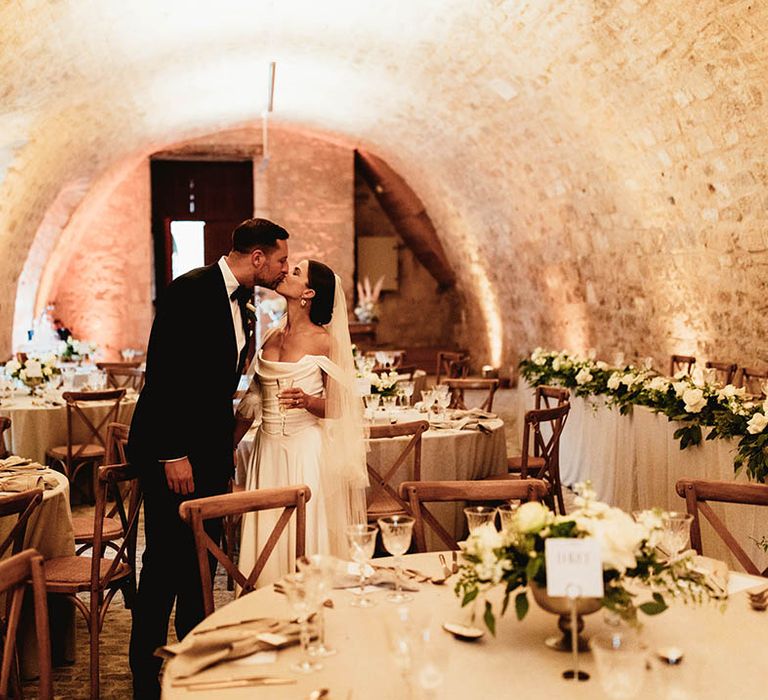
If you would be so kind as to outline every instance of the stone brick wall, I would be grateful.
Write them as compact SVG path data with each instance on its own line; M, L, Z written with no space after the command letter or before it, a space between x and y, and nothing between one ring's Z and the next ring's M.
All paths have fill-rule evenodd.
M617 351L662 359L676 351L751 364L766 364L768 237L766 230L767 147L768 4L750 0L651 2L647 0L540 0L536 2L393 1L385 8L329 0L322 16L297 12L292 3L276 4L267 17L249 11L222 13L215 6L190 8L179 0L151 4L105 0L99 3L5 4L0 9L0 95L0 358L9 352L18 281L36 233L66 184L96 182L115 164L185 138L256 121L263 106L258 68L279 53L275 121L336 135L381 156L404 177L425 204L459 277L458 293L465 302L459 342L473 345L479 361L506 364L536 345L595 348L606 358ZM324 237L350 242L351 233L336 210L315 225ZM336 172L317 173L317 188L338 188ZM296 218L297 243L308 229Z

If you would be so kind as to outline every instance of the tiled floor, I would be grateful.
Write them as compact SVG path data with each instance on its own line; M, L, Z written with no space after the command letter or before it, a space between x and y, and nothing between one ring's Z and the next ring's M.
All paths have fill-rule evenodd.
M101 697L119 699L131 697L131 678L128 663L128 640L130 635L131 619L130 612L124 608L122 597L119 593L112 604L106 618L101 636ZM82 617L78 615L77 637L79 646L78 660L74 665L54 669L54 689L56 697L71 700L89 697L88 632ZM515 391L501 390L497 393L494 409L505 420L509 455L517 452L519 443L518 424L516 419L517 401ZM215 590L216 608L231 601L233 593L226 591L226 578L220 574L216 577ZM37 688L33 682L25 686L25 695L35 697ZM139 530L139 556L143 550L143 524ZM89 512L88 508L78 507L77 510L83 514ZM168 639L174 639L172 623Z

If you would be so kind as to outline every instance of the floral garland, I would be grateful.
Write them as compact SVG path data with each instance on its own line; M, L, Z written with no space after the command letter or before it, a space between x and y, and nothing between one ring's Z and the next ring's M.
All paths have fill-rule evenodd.
M514 601L517 618L523 620L529 608L527 589L532 585L546 587L545 541L549 538L594 538L599 542L603 560L604 594L600 604L632 624L637 624L638 609L648 615L659 614L668 608L666 598L677 598L696 605L713 600L727 601L727 592L705 572L696 569L692 549L671 557L663 554L659 548L668 544L663 525L663 511L655 510L642 512L636 521L623 511L596 500L594 492L584 485L577 485L576 509L567 515L556 515L540 502L528 502L518 508L510 525L500 532L490 523L477 528L462 545L464 562L455 591L464 606L476 599L480 594L500 584L506 586L500 614L506 611L512 594L519 589ZM635 601L635 594L628 585L632 581L643 582L652 592L652 599L638 605ZM486 600L484 619L490 631L495 634L495 618L492 604Z
M768 399L762 402L746 395L744 388L737 388L730 384L723 387L704 381L699 373L680 373L673 378L661 376L652 371L628 365L622 368L610 367L607 363L594 360L594 352L587 357L536 348L531 355L520 362L520 373L531 386L556 385L570 388L577 397L604 396L609 406L618 406L621 413L626 414L636 405L644 406L684 425L675 431L674 438L680 440L680 450L702 443L704 428L709 430L706 439L738 439L738 452L734 460L734 468L737 473L744 467L750 479L765 483L768 477Z

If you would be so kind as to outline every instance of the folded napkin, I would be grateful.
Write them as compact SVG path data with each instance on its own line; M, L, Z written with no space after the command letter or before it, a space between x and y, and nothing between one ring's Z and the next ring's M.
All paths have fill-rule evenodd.
M466 409L468 410L456 409L452 412L454 417L472 417L480 419L493 419L497 418L497 414L485 411L478 408Z
M49 490L54 488L59 484L56 480L49 476L44 476L33 474L14 474L10 476L0 478L0 492L14 493L21 492L33 489L40 489Z
M394 569L382 568L377 568L366 578L365 585L371 586L394 589L396 585L395 573ZM359 586L359 575L351 571L343 574L338 574L334 577L333 588L338 589L342 589L355 588ZM420 589L413 582L408 580L408 576L405 572L401 579L401 589L408 591L417 591Z
M37 463L33 463L32 460L14 455L12 455L4 459L0 460L0 470L12 468L17 469L23 468L36 469L42 467Z
M221 662L237 659L262 651L272 650L298 643L298 624L289 622L265 618L229 627L207 631L204 627L189 634L180 642L160 647L155 651L155 655L165 659L176 658L172 668L172 678L187 678Z

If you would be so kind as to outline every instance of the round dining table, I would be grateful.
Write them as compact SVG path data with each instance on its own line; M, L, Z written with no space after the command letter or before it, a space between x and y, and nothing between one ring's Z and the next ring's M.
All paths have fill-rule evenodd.
M480 422L486 429L485 433L476 428L476 421L463 429L450 425L459 425L458 421L445 423L440 427L432 427L422 436L421 480L475 480L507 472L505 430L503 421L495 417ZM410 436L369 440L368 464L380 474L387 472L386 466L393 464L408 442ZM429 507L438 521L450 533L459 538L464 534L465 521L461 504L439 503ZM237 451L237 484L244 484L246 470L252 456L257 426L253 426L239 444ZM380 411L373 423L385 424L393 420L399 423L426 420L426 415L414 409L406 409L388 413ZM408 459L390 479L389 484L396 490L401 482L413 479L413 459ZM429 528L426 532L428 550L439 550L446 547Z
M445 622L467 622L467 610L461 608L453 589L457 576L452 576L443 584L422 583L405 610L386 601L384 590L372 594L376 607L363 609L350 606L354 592L334 589L330 594L333 607L325 611L326 641L339 652L322 660L322 670L302 675L289 669L302 652L294 645L278 651L275 658L247 657L215 665L183 680L176 673L184 665L181 656L168 660L163 677L163 699L172 700L191 698L312 698L312 691L328 688L327 700L365 700L419 698L455 699L510 697L590 699L608 697L601 688L601 679L589 652L579 655L579 665L591 678L582 682L564 679L562 673L572 667L572 655L550 650L543 642L557 632L557 618L537 607L533 600L525 620L517 621L512 607L496 622L496 636L486 631L481 640L461 641L442 629ZM648 652L648 661L638 698L712 699L765 697L764 654L768 644L768 613L750 609L744 589L766 580L733 573L729 587L733 592L724 611L716 604L693 607L673 602L667 611L655 617L642 616L641 640ZM190 634L203 635L213 627L228 630L233 640L257 633L248 627L259 616L289 620L293 614L284 596L266 586L217 610ZM406 566L432 577L442 578L437 552L404 556ZM615 628L601 611L585 617L585 636ZM682 663L672 666L657 662L655 651L676 646L684 653ZM257 675L278 679L279 685L237 685L237 680ZM198 685L194 691L177 684L228 681L227 687ZM497 605L502 591L495 589L488 598ZM373 564L392 565L389 559L374 559Z
M10 430L6 431L6 445L10 453L25 457L44 464L46 460L46 452L50 447L67 444L67 420L65 402L59 398L53 403L44 401L40 398L30 396L26 393L16 393L12 396L0 398L0 415L10 418L12 422ZM109 410L112 402L95 402L84 407L83 412L97 426ZM130 424L137 398L134 393L125 397L121 403L117 418L118 422ZM88 429L76 420L73 425L75 442L89 437Z
M34 548L46 559L63 556L71 556L75 554L74 532L69 497L69 482L65 475L52 469L44 469L33 474L43 477L50 486L45 489L42 502L29 517L22 548ZM59 596L49 596L48 601L51 630L52 656L56 662L70 662L75 660L75 613L73 604ZM19 654L22 665L22 676L27 679L37 676L37 650L34 621L31 606L25 606L20 624ZM6 537L17 520L16 516L0 517L0 542ZM0 471L0 479L11 474ZM9 495L0 491L0 496Z

